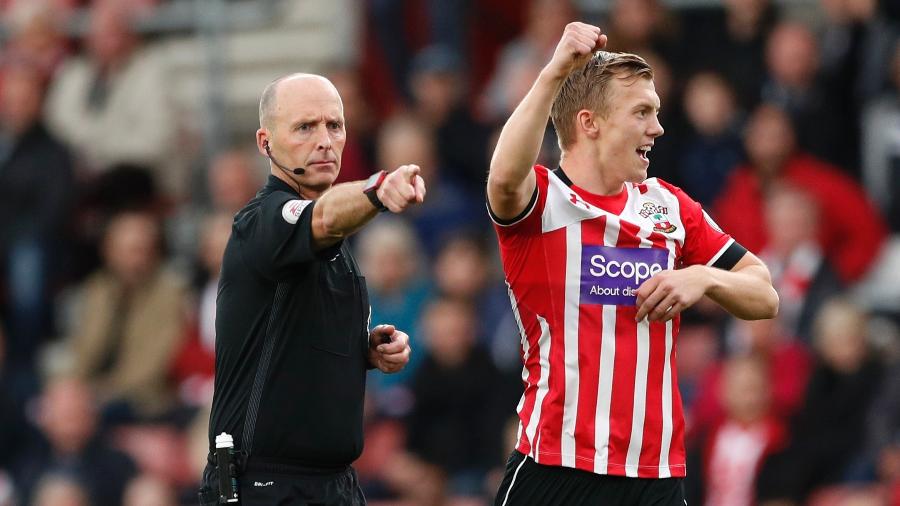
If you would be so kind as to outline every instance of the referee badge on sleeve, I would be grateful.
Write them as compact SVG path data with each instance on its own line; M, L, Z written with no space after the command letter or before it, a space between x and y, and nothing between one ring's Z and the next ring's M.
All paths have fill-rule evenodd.
M295 199L296 200L291 200L285 203L282 209L282 216L284 220L291 224L296 224L303 209L309 205L312 201Z

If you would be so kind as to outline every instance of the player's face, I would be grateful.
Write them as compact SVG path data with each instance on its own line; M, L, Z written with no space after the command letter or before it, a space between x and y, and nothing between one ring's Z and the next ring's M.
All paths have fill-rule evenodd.
M610 85L610 109L606 118L598 116L600 134L598 140L599 165L608 173L616 174L625 182L640 182L647 178L647 171L650 162L648 154L656 138L665 133L658 119L660 101L652 80L643 78L631 79L615 78Z
M304 167L306 172L301 176L293 176L301 185L317 191L324 191L334 182L340 170L342 152L346 141L343 107L338 91L326 80L314 77L303 77L287 80L279 85L273 123L276 127L270 133L272 153L279 162L289 168Z

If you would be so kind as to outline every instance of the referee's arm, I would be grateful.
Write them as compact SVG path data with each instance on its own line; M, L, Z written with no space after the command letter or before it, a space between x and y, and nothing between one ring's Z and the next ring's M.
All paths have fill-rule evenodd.
M314 247L319 251L337 243L344 238L356 232L377 215L378 210L363 192L365 184L364 180L337 185L325 192L318 200L313 210L311 227ZM410 205L423 202L426 193L424 181L419 174L420 168L415 165L404 165L388 174L377 191L378 198L391 212L400 213Z

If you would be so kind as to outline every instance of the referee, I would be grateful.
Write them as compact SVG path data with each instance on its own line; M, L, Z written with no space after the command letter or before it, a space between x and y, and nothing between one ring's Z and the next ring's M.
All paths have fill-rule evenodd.
M339 173L346 132L341 98L332 83L319 75L295 74L277 79L263 91L259 108L260 129L256 132L257 148L270 159L270 175L264 187L234 218L232 234L225 251L217 299L215 389L209 431L211 453L200 492L200 505L218 504L233 495L231 479L219 480L219 475L235 476L240 502L243 506L283 504L324 505L361 505L366 503L351 465L363 448L362 422L366 369L375 367L388 374L401 370L409 360L408 336L391 325L379 325L369 330L370 310L365 281L344 240L385 209L397 213L424 200L425 186L417 165L404 165L389 173L381 171L368 180L332 186ZM235 451L232 458L216 458L216 437L224 432L232 436Z

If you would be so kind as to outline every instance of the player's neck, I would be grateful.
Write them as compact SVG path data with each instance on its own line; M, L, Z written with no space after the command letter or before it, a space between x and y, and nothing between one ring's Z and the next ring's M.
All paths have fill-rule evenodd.
M615 176L606 171L599 165L595 156L583 150L564 151L561 157L560 164L563 170L575 185L594 194L604 196L616 195L621 192L625 183L619 176Z

